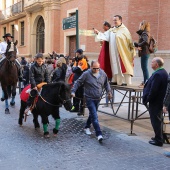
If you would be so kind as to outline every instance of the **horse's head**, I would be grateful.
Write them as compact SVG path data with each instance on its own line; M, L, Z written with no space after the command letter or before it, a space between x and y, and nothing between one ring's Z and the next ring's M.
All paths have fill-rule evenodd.
M7 44L6 55L5 53L7 60L12 62L15 61L17 54L17 50L16 46L18 42L17 39L15 43L8 41L7 42L8 46Z
M71 94L70 96L71 92L71 88L70 85L66 84L67 83L62 83L60 87L59 94L59 96L58 96L61 103L64 105L65 109L70 111L72 107L71 98Z

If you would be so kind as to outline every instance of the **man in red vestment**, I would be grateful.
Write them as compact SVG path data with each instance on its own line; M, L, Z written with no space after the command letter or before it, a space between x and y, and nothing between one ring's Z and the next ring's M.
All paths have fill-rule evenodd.
M114 23L114 27L110 28L109 30L104 32L105 33L100 32L96 29L94 29L94 33L97 34L95 38L96 41L100 41L103 40L109 42L110 65L111 66L112 76L112 82L118 85L130 85L131 83L131 77L133 76L134 72L133 68L134 66L133 61L135 54L135 48L134 48L132 39L131 35L129 31L122 22L122 17L119 15L115 15L113 19Z
M110 62L109 47L109 42L105 41L101 41L102 46L99 56L98 60L100 64L100 68L104 70L110 80L112 78L112 74ZM111 26L106 20L103 24L103 26L104 32L108 31L111 27Z

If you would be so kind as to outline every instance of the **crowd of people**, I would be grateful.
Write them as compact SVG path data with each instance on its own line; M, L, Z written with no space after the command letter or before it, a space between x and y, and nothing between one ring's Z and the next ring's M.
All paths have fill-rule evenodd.
M29 77L28 82L26 79L24 86L31 84L31 94L27 101L27 106L26 111L27 115L32 114L30 109L32 105L36 95L32 94L37 91L37 85L41 83L53 83L61 81L66 81L70 83L74 87L72 88L73 106L70 112L78 112L78 115L84 115L84 95L86 100L86 105L89 110L89 116L84 130L87 135L91 135L90 129L91 123L95 129L97 138L100 143L103 139L102 134L98 121L97 110L101 97L104 87L108 94L109 99L112 97L111 90L106 73L100 69L100 65L98 61L92 61L91 66L88 62L87 57L83 53L83 49L77 49L75 52L77 56L73 59L66 57L61 56L58 58L52 58L51 56L43 60L43 54L39 53L35 56L35 60L30 63L25 62L27 61L22 56L21 63L24 71L23 78ZM67 79L73 75L70 81Z
M31 66L35 64L37 60L37 56L39 55L42 56L42 60L43 64L47 70L48 72L49 80L50 82L67 81L67 80L72 73L72 70L70 69L71 65L74 60L68 56L61 55L57 55L57 57L49 55L49 57L43 57L43 54L39 53L32 59L28 59L24 57L21 57L20 62L22 69L22 74L23 78L22 80L23 84L23 88L30 83L30 70Z

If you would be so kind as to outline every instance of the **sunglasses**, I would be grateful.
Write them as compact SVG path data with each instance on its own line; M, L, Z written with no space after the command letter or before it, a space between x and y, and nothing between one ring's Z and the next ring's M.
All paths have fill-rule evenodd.
M93 70L99 70L99 68L93 68Z

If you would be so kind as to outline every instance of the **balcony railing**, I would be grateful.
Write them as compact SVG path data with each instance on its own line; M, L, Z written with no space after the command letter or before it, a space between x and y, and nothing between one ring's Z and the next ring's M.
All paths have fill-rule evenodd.
M27 1L24 5L24 7L28 7L34 5L36 3L43 2L43 0L31 0Z
M23 12L23 1L21 1L9 7L2 11L0 19L3 20L15 15L18 13Z

